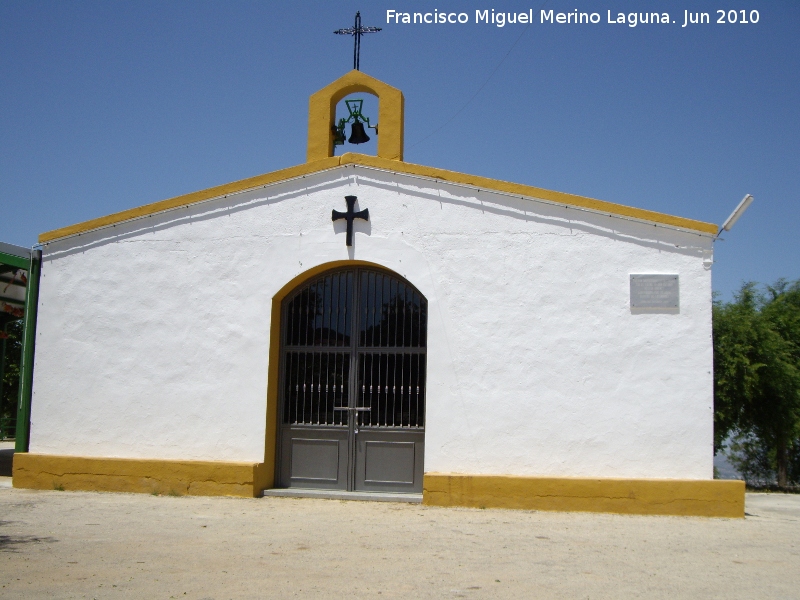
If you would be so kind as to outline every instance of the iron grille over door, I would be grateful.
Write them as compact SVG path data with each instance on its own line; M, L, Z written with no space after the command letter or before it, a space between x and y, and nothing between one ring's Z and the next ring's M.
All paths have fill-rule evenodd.
M281 486L293 487L409 492L421 492L424 443L427 302L419 292L398 276L376 269L348 269L329 272L307 283L284 300L282 322L281 430L279 437L279 469Z

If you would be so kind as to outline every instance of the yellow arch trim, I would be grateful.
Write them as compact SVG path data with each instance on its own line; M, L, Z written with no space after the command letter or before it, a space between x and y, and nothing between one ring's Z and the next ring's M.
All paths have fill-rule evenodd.
M355 259L326 262L309 269L291 279L273 296L271 312L267 391L267 405L263 489L274 487L275 483L275 475L277 442L280 364L281 304L288 295L306 282L327 271L340 268L372 267L397 274L390 269L377 263Z
M667 225L716 236L718 225L626 206L596 199L483 177L355 153L347 153L339 157L331 157L161 201L40 234L38 242L43 243L113 225L138 218L247 190L300 177L346 165L358 165L435 179L532 198L537 198L564 205L583 208L611 215L617 215L653 223Z
M335 123L335 112L337 103L347 95L362 92L373 94L379 98L379 108L378 123L379 127L377 156L385 159L403 161L404 125L404 98L401 91L357 70L353 70L311 95L309 103L307 162L309 163L334 156L334 149L331 128Z

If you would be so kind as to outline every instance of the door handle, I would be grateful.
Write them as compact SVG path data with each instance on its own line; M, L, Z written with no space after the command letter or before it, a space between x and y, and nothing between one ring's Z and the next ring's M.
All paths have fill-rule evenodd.
M333 407L333 410L337 410L341 411L346 410L354 412L356 416L361 412L371 411L371 407ZM357 434L359 433L359 427L358 418L356 418L354 429L354 433Z

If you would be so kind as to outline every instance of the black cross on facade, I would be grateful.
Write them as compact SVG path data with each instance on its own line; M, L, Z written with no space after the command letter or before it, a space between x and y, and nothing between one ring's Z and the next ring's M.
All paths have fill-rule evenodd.
M354 27L334 31L335 34L348 35L354 35L354 69L359 71L360 65L360 45L361 35L365 33L379 32L382 28L368 26L363 28L361 25L361 21L360 12L356 12L355 21Z
M345 219L347 223L346 244L348 247L352 246L353 220L357 218L367 221L369 220L369 212L367 208L358 212L354 212L354 207L357 197L355 196L344 196L347 204L347 212L343 213L334 209L332 212L332 221L334 222L341 219Z

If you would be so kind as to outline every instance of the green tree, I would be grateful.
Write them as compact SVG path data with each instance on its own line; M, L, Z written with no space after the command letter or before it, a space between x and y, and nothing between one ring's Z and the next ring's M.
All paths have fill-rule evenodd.
M715 450L719 450L729 434L736 433L740 448L749 448L745 455L758 456L758 463L764 463L766 456L772 462L779 486L786 486L795 469L790 464L800 442L800 299L800 281L791 283L781 280L761 293L755 283L746 283L730 303L715 301L713 309L715 426ZM753 446L754 440L764 446L759 452Z
M0 352L5 361L3 372L3 377L0 387L2 391L0 395L0 437L9 436L13 438L19 389L20 361L21 357L22 321L0 317L0 332L5 339L0 339L0 344L5 345L4 352Z

